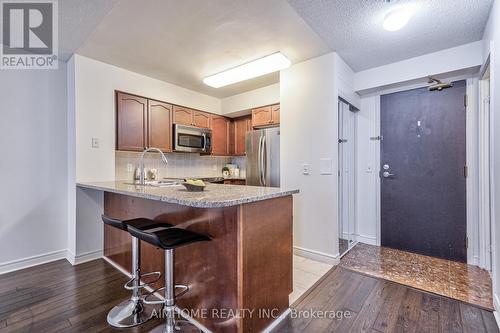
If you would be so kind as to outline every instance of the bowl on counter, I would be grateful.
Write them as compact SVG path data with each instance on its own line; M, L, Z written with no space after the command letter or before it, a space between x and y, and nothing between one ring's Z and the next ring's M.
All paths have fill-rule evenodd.
M193 180L187 179L181 184L190 192L200 192L205 190L206 184L201 180Z

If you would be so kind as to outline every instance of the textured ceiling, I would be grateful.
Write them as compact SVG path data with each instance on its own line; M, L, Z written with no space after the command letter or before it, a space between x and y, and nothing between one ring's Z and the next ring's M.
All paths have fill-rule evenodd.
M292 6L329 46L333 50L337 52L354 70L358 71L429 53L474 41L480 40L487 20L492 0L394 0L389 3L381 0L287 0ZM416 12L407 25L399 31L393 32L385 31L382 27L384 17L391 9L413 3L417 7Z
M194 0L120 0L104 18L77 53L105 62L207 94L218 97L229 96L278 82L280 76L276 73L217 89L206 86L201 82L204 77L278 51L282 52L294 63L328 53L330 49L290 6L285 0L254 0L250 1L218 0L214 1Z
M64 0L58 2L59 18L58 22L59 34L59 59L65 61L81 46L90 34L100 22L106 14L110 11L117 0Z

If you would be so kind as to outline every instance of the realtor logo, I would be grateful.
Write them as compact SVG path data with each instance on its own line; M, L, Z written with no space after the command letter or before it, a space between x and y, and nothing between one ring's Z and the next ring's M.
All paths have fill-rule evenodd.
M57 19L57 0L3 0L0 2L2 23L1 28L2 43L0 53L1 60L0 65L1 69L58 69L57 52L58 48Z

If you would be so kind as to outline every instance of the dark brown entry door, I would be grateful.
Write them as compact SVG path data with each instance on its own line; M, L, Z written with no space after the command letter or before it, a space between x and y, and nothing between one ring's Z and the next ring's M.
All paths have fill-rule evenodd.
M436 257L465 262L467 258L466 243L466 181L464 173L466 162L466 117L464 99L466 92L465 81L458 81L450 88L440 91L430 92L425 88L411 90L381 96L380 109L381 133L382 137L381 148L381 245L389 247Z

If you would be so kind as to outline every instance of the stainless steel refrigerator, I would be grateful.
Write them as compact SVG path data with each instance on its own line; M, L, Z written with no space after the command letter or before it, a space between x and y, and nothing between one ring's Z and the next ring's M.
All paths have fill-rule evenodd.
M246 154L247 158L246 171L246 185L276 187L280 187L280 132L279 128L269 128L251 131L246 134Z

